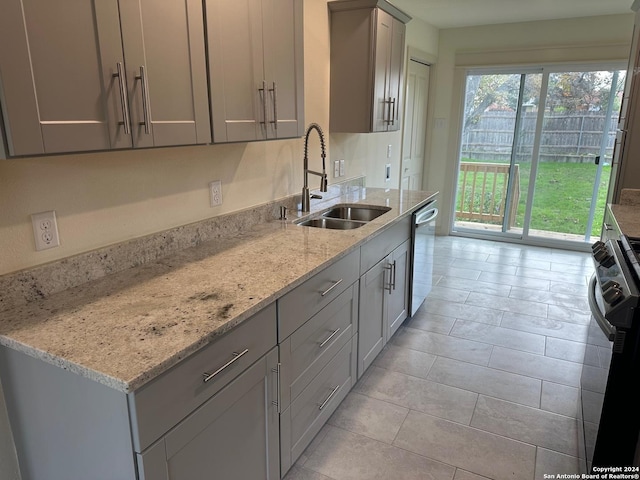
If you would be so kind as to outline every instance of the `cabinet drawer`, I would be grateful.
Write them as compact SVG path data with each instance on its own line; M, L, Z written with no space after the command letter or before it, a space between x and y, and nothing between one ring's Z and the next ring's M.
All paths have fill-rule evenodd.
M398 221L399 222L370 240L361 247L360 273L363 274L394 250L398 246L410 238L411 234L411 224L412 218L410 215Z
M134 446L139 453L208 399L276 345L276 304L272 304L231 331L186 359L153 381L129 395L129 406L131 414ZM203 374L217 371L222 370L205 384ZM234 354L240 353L247 352L225 368L220 369L235 358Z
M280 345L280 351L282 367L282 409L286 409L291 401L295 399L320 371L353 336L357 329L358 309L358 283L356 282L297 330Z
M288 293L278 300L278 319L279 323L278 336L280 343L309 319L351 285L358 279L360 257L359 250L355 250L331 265Z
M355 382L356 364L356 336L354 336L336 355L304 390L281 415L281 473L286 472L305 449L349 392Z

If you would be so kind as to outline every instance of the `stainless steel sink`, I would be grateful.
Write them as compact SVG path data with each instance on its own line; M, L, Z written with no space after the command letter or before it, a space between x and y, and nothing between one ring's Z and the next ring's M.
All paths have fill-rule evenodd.
M319 218L313 218L297 223L298 225L329 229L333 229L346 230L358 228L364 225L366 222L347 220L337 219L333 218L317 217Z
M383 206L359 206L337 205L318 215L305 220L294 222L298 225L314 227L319 228L345 230L358 228L389 211L392 208Z
M336 206L324 213L322 216L328 218L335 218L349 220L368 222L378 217L392 209L390 207L378 206L369 206L365 207L351 206Z

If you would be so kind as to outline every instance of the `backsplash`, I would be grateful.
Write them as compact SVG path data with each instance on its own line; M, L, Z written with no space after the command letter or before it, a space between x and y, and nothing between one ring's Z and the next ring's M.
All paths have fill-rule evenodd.
M0 276L0 312L43 298L53 294L120 271L157 260L180 251L215 239L232 237L258 224L279 218L281 205L292 211L299 210L300 195L294 195L289 197L160 232L77 255L22 271ZM364 186L364 177L358 178L329 186L329 191L323 194L325 198L331 198L342 194L350 189L359 189Z

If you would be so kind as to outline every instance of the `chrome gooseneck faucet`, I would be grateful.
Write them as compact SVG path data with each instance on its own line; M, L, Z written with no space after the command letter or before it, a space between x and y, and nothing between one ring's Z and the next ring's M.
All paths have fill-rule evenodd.
M320 126L315 123L311 123L306 130L304 148L304 185L302 191L302 212L310 212L310 198L322 198L322 196L315 194L311 195L308 186L308 173L321 177L320 192L327 192L328 181L327 178L325 160L326 162L326 150L324 134ZM309 136L312 130L316 130L319 136L321 145L322 173L310 170L308 167L308 144Z

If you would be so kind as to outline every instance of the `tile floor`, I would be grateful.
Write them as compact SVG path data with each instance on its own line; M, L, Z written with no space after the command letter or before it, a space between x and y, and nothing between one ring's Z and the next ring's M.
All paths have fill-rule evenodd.
M588 254L455 237L437 237L434 268L437 282L424 305L395 335L287 475L285 480L391 480L432 479L436 480L541 479L545 473L578 473L577 452L577 427L578 389L589 315L586 294L592 264Z

